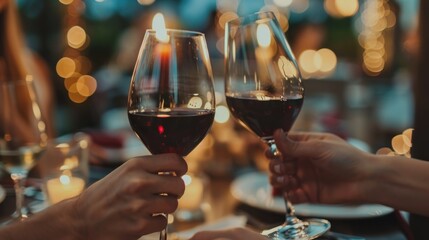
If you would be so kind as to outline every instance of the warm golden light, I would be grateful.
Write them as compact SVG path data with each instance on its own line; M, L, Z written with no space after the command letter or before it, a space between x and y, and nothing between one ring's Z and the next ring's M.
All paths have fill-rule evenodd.
M315 60L316 52L315 50L304 50L300 55L298 59L300 67L303 68L301 69L307 73L313 73L317 71L318 70L314 63L315 63L314 58Z
M334 70L337 64L337 58L335 54L332 50L325 48L323 48L317 51L317 52L320 57L321 61L320 67L319 70L323 72L330 72Z
M279 69L283 76L283 77L287 79L288 78L297 77L297 70L294 64L284 56L280 56L278 61L278 65Z
M64 57L57 62L56 67L56 71L59 76L63 78L67 78L72 76L75 71L76 67L76 65L72 58Z
M77 49L81 47L85 44L87 38L85 30L82 27L78 26L74 26L70 28L67 33L67 41L69 46L73 48Z
M69 91L68 94L70 100L76 103L84 103L82 102L86 101L87 97L85 97L81 95L78 92L77 94L77 90L72 91ZM76 87L74 87L72 86L71 88L72 90Z
M238 18L238 16L235 12L229 11L228 12L222 13L219 18L218 23L222 30L223 29L224 29L227 22L236 18Z
M265 48L270 46L271 42L271 33L269 28L266 24L262 23L264 24L259 24L257 27L257 41L259 45L260 46Z
M97 86L97 82L95 78L89 75L81 75L83 76L79 77L76 83L76 89L79 94L83 96L88 97L92 95L96 90Z
M356 14L359 8L359 4L358 0L335 0L336 9L337 9L339 14L343 17L348 17L352 16Z
M392 147L395 152L396 153L402 155L406 153L410 150L410 147L409 147L405 144L404 139L402 134L398 135L396 135L392 140L391 145L392 143Z
M65 5L68 5L72 3L74 1L72 0L59 0L59 2Z
M167 33L166 28L164 17L161 13L157 13L154 17L152 23L152 29L156 31L155 35L158 40L165 43L169 41L169 37Z

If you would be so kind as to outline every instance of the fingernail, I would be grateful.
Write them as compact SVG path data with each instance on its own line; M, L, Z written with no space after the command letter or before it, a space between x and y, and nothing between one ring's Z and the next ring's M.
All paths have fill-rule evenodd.
M278 164L274 166L274 172L277 173L281 173L281 168L280 164Z
M284 177L282 176L280 176L276 178L276 181L279 183L284 183Z

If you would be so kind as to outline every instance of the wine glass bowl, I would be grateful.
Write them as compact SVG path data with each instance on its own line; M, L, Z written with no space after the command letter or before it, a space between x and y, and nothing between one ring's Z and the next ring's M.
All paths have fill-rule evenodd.
M23 197L24 183L29 170L35 165L38 158L46 146L48 138L46 131L46 125L42 117L42 113L38 103L37 96L33 84L33 80L31 76L27 76L26 80L7 80L0 82L0 163L3 168L9 172L14 185L16 196L16 210L11 217L1 224L4 225L27 218L27 214L23 205Z
M152 154L173 153L185 156L195 148L203 139L213 123L215 110L215 97L213 83L213 76L204 34L198 32L178 30L165 30L163 37L159 37L159 31L147 30L144 37L131 81L128 98L128 117L132 129ZM160 239L166 239L166 230L160 234Z
M272 12L260 12L226 22L225 30L225 93L228 106L233 115L240 123L260 137L270 148L274 155L280 154L277 150L273 137L275 130L282 129L285 133L289 132L301 109L304 98L304 87L298 66L282 30L276 18ZM319 236L328 230L330 226L326 220L315 220L302 221L294 215L293 207L285 198L286 212L285 223L267 235L273 239L312 239Z

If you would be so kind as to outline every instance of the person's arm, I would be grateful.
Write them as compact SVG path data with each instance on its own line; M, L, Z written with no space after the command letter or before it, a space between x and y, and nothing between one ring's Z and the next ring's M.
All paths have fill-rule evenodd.
M389 156L373 155L373 170L370 176L374 184L368 188L367 197L369 202L375 202L390 206L394 208L404 210L415 213L429 216L429 162L397 156Z
M56 204L36 214L20 224L15 224L0 228L0 239L10 240L29 239L38 240L77 239L106 240L111 239L134 240L146 234L162 230L167 224L166 218L158 213L171 213L175 211L178 205L178 198L183 194L185 186L181 176L188 170L184 159L174 154L162 154L164 155L147 156L130 159L104 178L93 184L79 196ZM177 176L169 175L158 175L158 172L175 172ZM162 195L167 192L168 196Z
M429 200L429 162L398 156L386 156L370 154L355 148L342 139L331 134L315 133L292 133L288 135L278 130L274 135L278 149L281 153L281 157L275 157L269 151L265 152L270 159L271 183L275 187L284 189L289 200L294 203L300 203L304 202L329 204L338 203L378 203L420 214L429 215L429 208L427 204Z

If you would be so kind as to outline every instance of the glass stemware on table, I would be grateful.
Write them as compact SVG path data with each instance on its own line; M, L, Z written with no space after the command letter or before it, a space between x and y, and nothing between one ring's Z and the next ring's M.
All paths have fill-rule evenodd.
M272 135L276 129L283 129L286 133L290 130L302 107L304 96L304 88L298 66L282 30L273 12L259 12L227 22L225 28L225 93L228 106L233 115L245 126L261 138L270 148L274 155L279 155ZM297 218L294 213L294 208L285 197L286 212L284 224L268 232L268 236L272 239L314 239L329 230L330 226L328 221L321 219L310 219L303 221Z
M161 27L155 30L147 30L144 37L130 84L128 100L128 116L131 127L152 154L176 153L184 157L195 148L206 135L213 122L215 110L215 103L212 71L204 34L197 32L178 30L167 30L161 23ZM167 239L167 233L165 229L160 235L160 239ZM162 174L175 174L173 173L158 173Z
M3 79L0 83L0 163L4 169L9 172L13 181L16 195L16 210L10 217L0 224L5 225L13 222L25 220L28 216L26 210L23 205L24 201L23 197L24 185L28 172L35 164L39 156L45 148L48 138L45 130L46 126L42 118L42 116L33 84L33 80L31 76L27 76L25 80L17 80Z

